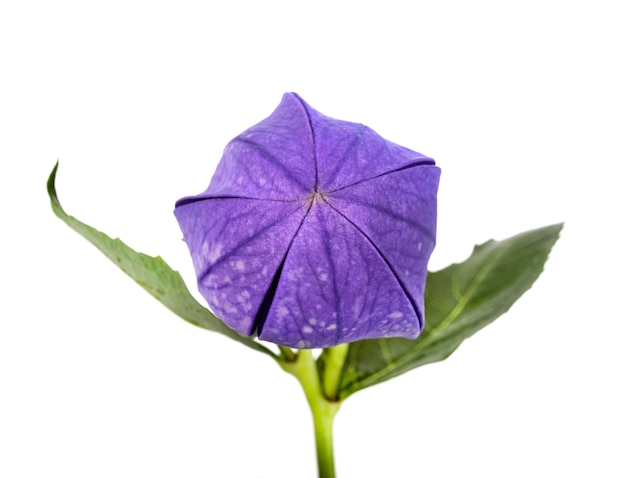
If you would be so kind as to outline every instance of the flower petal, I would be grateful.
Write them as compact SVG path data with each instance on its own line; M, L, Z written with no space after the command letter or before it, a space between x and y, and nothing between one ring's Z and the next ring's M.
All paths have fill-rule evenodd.
M328 206L323 199L318 198L314 202L287 255L272 303L265 322L259 334L261 339L298 348L319 348L369 338L395 336L415 338L420 330L417 315L402 286L379 252L362 232L341 215Z
M361 124L333 119L318 112L300 99L307 111L314 132L315 152L317 168L317 190L329 192L363 181L376 177L382 174L416 164L429 164L434 165L434 160L421 154L386 140L370 128Z
M200 291L216 315L237 332L250 336L255 331L257 314L289 247L308 209L306 202L284 202L227 198L229 199L206 199L177 207L175 213L192 256Z
M213 196L233 196L269 199L298 199L314 190L316 177L313 137L307 112L299 98L293 94L286 94L277 108L269 117L242 133L228 144L209 186L207 194Z
M416 166L387 174L368 180L329 194L329 204L357 226L376 246L404 286L417 309L422 327L424 318L423 303L423 296L427 271L427 263L435 246L436 224L436 197L440 173L439 167L434 166Z

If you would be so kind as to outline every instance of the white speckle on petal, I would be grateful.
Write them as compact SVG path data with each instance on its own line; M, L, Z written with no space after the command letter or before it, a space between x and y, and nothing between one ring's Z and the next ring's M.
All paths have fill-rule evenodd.
M250 316L246 316L241 320L241 324L242 328L247 328L251 327L252 323L252 319Z
M297 281L303 274L303 267L296 268L298 269L288 271L287 274L287 279L291 281Z
M237 184L241 185L243 181L243 176L242 178L241 176L237 178Z
M281 319L289 315L289 309L285 306L281 304L277 308L276 313L279 319Z
M394 311L388 315L388 317L394 319L398 318L402 318L404 315L402 312L398 311Z
M361 315L361 314L363 307L363 302L364 302L362 298L356 298L353 304L352 309L353 315L355 319L358 319Z
M246 290L239 294L237 294L237 300L241 305L241 307L245 312L249 312L252 308L252 306L248 299L250 298L250 293Z
M304 325L302 328L302 332L306 334L309 334L313 332L313 328L308 325Z
M421 242L419 242L417 247L419 252L420 250L421 252L422 246L423 248L423 243Z
M224 310L229 313L234 314L238 313L239 312L237 308L232 305L232 304L228 302L224 304Z
M243 271L245 269L245 265L243 261L241 260L239 260L234 263L234 268L239 271Z
M305 348L309 347L309 342L305 340L300 340L297 344L297 348Z
M259 184L260 186L264 186L266 183L267 182L265 178L260 178L259 180Z
M331 331L336 329L337 327L335 323L331 324L326 328L326 330Z
M325 273L321 273L319 276L319 279L322 281L327 281L328 277L329 276Z
M310 318L308 322L312 325L316 325L318 321L314 318Z
M223 245L219 243L214 243L209 247L208 243L203 243L202 248L202 254L207 260L210 264L214 264L220 257L223 249Z

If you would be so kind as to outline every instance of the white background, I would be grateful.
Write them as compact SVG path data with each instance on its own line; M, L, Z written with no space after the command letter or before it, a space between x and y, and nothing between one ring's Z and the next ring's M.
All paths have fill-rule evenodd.
M0 313L0 477L316 477L311 420L298 384L269 359L222 337L196 328L173 316L52 214L44 187L48 173L59 159L58 193L67 212L151 255L160 254L183 275L196 296L191 263L171 210L177 198L204 190L228 140L271 113L285 91L296 91L317 110L336 118L365 123L389 139L435 158L442 169L438 242L430 267L435 270L466 258L474 244L565 220L565 228L540 279L509 313L468 341L447 361L424 367L349 398L336 420L337 469L340 477L625 477L625 418L624 209L625 112L624 19L616 1L434 2L184 2L36 2L8 0L0 5L0 159L2 299Z

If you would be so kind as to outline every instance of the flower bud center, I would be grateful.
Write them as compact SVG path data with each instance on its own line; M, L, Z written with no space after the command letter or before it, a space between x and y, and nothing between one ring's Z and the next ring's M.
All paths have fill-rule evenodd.
M323 202L327 201L327 197L325 192L321 191L314 191L310 196L309 200L313 203L316 202Z

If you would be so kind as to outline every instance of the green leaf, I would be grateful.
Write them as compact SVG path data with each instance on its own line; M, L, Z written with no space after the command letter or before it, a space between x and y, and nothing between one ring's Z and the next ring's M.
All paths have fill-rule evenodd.
M159 301L173 312L185 320L199 327L220 333L255 350L268 354L276 359L272 351L250 338L241 335L229 328L207 309L197 302L189 292L180 274L169 267L167 263L160 257L152 257L135 251L126 245L119 239L113 239L71 216L67 215L59 202L55 188L55 180L58 167L58 161L48 179L47 188L54 213L69 226L95 246L122 270Z
M351 344L342 377L340 397L344 398L361 389L380 383L419 366L445 359L466 339L507 311L520 296L531 287L542 271L551 249L558 238L563 224L558 224L526 232L502 241L489 241L475 248L471 256L464 263L454 264L436 273L429 273L425 295L426 327L417 339L411 340L397 338L360 341Z

